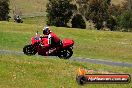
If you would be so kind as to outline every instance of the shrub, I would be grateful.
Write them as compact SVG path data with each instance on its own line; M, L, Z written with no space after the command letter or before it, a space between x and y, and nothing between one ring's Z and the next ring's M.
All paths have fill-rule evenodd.
M73 13L73 11L76 7L74 6L76 5L70 4L70 0L49 0L49 2L46 7L48 8L46 9L47 15L47 25L58 26L66 27L69 20L70 20Z
M9 14L9 9L10 11L9 6L9 0L0 0L0 21L6 20L10 20L8 19L10 18L8 14Z
M132 12L128 11L125 12L119 16L118 17L117 19L118 25L122 30L122 28L126 30L124 31L130 31L128 30L132 28Z
M85 29L86 28L86 24L82 16L83 15L77 14L73 16L71 23L73 28L80 28Z

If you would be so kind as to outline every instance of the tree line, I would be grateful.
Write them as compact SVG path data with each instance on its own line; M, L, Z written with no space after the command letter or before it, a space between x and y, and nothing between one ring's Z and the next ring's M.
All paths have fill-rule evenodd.
M65 27L69 27L68 23L71 22L71 27L75 28L79 28L86 29L87 23L85 22L89 21L93 23L95 28L98 30L102 30L103 28L107 28L112 31L118 30L121 31L132 31L132 0L126 0L126 2L123 2L122 5L115 5L111 3L111 0L49 0L49 1L46 6L46 8L47 16L46 14L47 19L46 21L49 26ZM10 16L9 15L10 8L9 10L9 0L0 0L0 21L5 20L9 20Z
M9 9L10 11L9 6L9 0L0 0L0 21L7 20L9 20L10 16L9 15Z
M92 22L97 30L100 30L106 27L107 28L112 31L118 30L123 31L132 31L132 0L127 0L127 2L123 2L122 5L115 5L111 3L111 0L75 0L74 2L71 0L49 0L49 2L46 7L47 7L47 25L59 26L63 27L67 27L67 23L71 20L72 27L75 28L80 28L85 29L87 24L86 25L86 21L92 21Z

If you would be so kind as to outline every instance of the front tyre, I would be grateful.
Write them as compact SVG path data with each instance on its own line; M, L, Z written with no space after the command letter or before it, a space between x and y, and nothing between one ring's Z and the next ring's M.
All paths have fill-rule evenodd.
M23 50L24 54L31 56L31 55L35 55L37 52L35 48L31 45L28 45L24 46Z
M69 48L67 49L61 50L58 55L58 57L64 59L68 59L72 56L73 52L71 48Z

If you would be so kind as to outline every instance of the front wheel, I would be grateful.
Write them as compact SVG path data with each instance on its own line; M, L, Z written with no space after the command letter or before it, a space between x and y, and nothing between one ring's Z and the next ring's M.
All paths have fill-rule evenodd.
M31 55L35 55L37 52L35 48L31 45L28 45L24 46L23 50L24 54L31 56Z
M67 49L61 50L58 55L58 57L64 59L68 59L72 56L73 52L71 48L69 48Z

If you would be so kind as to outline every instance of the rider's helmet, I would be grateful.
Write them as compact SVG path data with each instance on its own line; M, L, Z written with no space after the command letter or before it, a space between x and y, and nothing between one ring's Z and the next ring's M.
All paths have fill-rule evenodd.
M48 35L50 32L50 28L48 27L44 27L43 32L44 35Z

